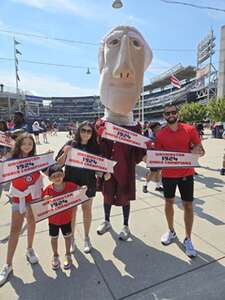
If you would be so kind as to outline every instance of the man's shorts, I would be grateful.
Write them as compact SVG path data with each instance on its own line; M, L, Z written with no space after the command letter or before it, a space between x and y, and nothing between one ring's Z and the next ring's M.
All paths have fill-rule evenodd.
M176 189L177 185L180 192L181 198L184 201L192 202L193 200L194 186L194 182L192 174L191 176L184 177L178 178L170 178L164 177L162 178L162 182L164 190L164 197L167 198L173 198L175 197Z
M72 232L71 223L70 221L69 223L61 225L57 225L49 223L49 235L53 238L58 238L59 233L59 229L61 229L61 231L64 237L68 237L71 236Z

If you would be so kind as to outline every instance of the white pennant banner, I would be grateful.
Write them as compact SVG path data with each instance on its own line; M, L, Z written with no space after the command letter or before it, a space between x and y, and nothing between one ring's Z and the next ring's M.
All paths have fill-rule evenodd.
M198 167L200 166L198 160L200 156L198 154L186 153L179 152L165 151L161 151L157 150L157 151L152 150L148 150L147 153L147 159L146 163L147 167L168 168L187 168Z
M0 183L6 182L35 172L49 167L51 165L55 163L53 156L54 152L50 152L48 153L34 156L25 158L19 159L8 160L3 162L0 162Z
M69 152L66 160L65 165L87 169L103 172L113 173L113 168L116 164L117 162L86 152L78 149L72 148Z
M3 132L0 131L0 145L11 148L15 147L14 146L15 142L12 138L8 136Z
M105 122L105 128L103 132L102 137L113 141L124 143L129 145L134 146L145 149L147 149L146 142L150 142L149 138L148 138L137 133L129 130L125 128L118 126L108 122Z
M33 213L35 221L36 222L38 222L47 218L51 216L78 205L88 200L88 198L85 193L87 189L81 189L61 195L44 200L45 199L41 199L34 202L32 203L31 201L31 206Z

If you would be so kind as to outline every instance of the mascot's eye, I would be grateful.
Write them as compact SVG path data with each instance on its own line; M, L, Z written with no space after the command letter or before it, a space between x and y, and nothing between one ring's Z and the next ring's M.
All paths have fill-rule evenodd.
M119 44L119 40L118 39L114 39L110 41L109 44L111 46L115 46Z
M133 45L138 48L141 46L140 42L138 40L134 39L135 40L132 40Z

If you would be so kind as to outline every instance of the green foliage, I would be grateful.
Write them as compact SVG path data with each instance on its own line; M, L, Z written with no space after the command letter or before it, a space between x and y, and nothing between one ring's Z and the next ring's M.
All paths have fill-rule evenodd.
M224 98L220 98L211 100L210 101L207 107L208 111L208 114L211 119L216 122L225 122L225 96Z
M197 102L194 102L190 103L186 103L182 105L179 112L180 118L181 121L186 122L200 122L204 120L207 116L207 106L204 104L202 104Z

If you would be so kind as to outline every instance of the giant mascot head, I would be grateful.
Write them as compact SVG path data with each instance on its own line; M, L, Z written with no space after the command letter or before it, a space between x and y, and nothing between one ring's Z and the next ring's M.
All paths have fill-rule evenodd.
M136 103L140 97L140 95L142 88L144 72L152 61L152 51L140 33L136 28L129 26L118 26L106 35L102 41L99 53L100 85L100 98L107 111L113 114L124 116L128 116L132 111Z

